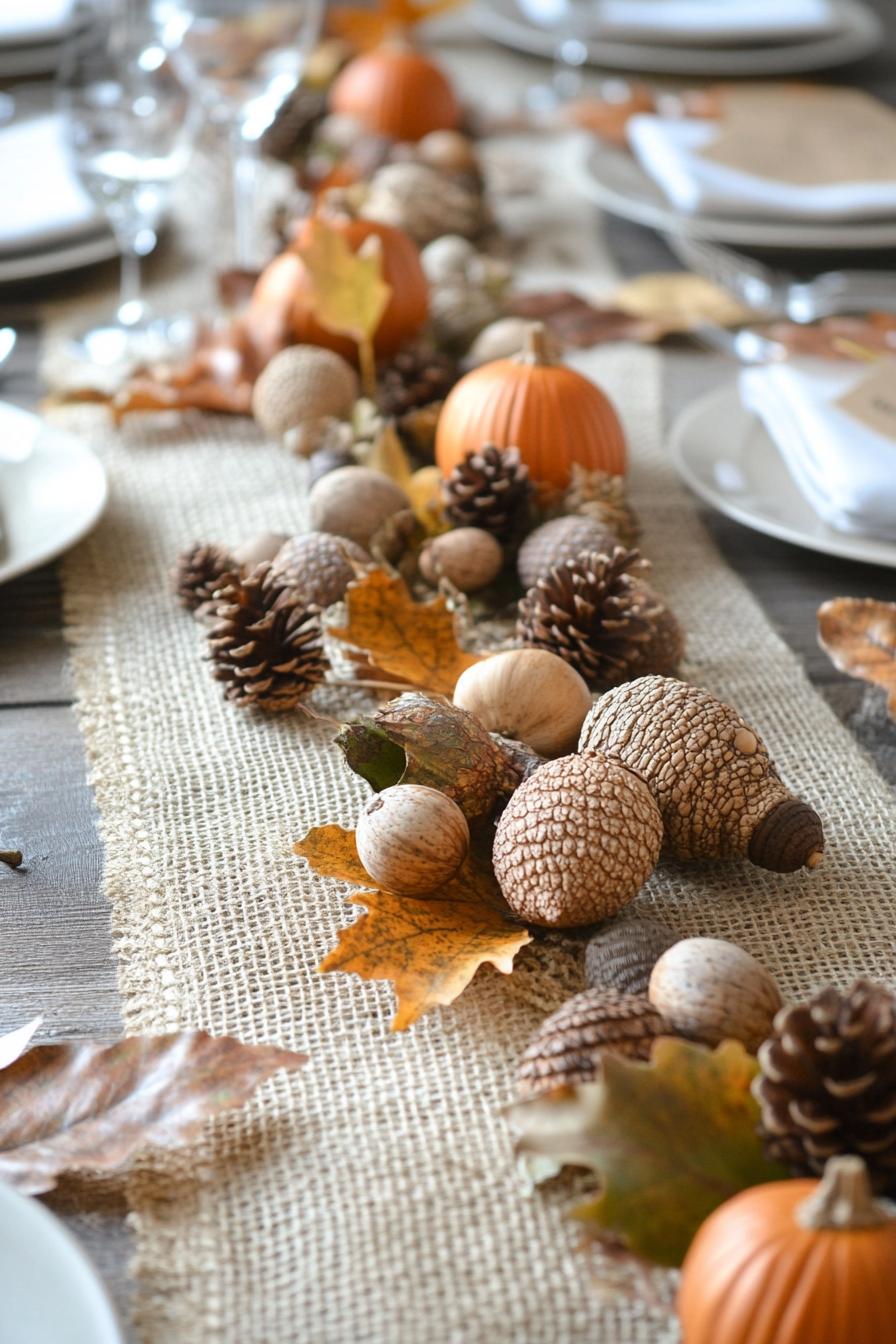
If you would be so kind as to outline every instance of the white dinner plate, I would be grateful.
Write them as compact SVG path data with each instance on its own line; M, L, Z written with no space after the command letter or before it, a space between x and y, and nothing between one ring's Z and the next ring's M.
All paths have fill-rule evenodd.
M116 257L120 250L111 232L105 231L77 242L69 243L42 251L27 252L0 257L0 284L33 279L60 273Z
M826 35L788 43L743 45L735 48L690 47L591 39L586 41L590 63L604 68L630 70L645 74L667 74L715 77L757 76L771 77L828 68L861 58L878 48L883 38L883 27L877 15L857 0L836 0L838 29ZM531 54L552 58L558 41L558 33L526 21L514 0L479 0L470 16L479 32L508 47Z
M100 517L107 499L106 473L100 461L85 443L11 404L0 402L0 584L56 557L86 535Z
M632 155L623 149L595 142L592 136L583 136L578 183L583 193L606 211L664 233L747 247L792 250L869 250L896 247L896 217L842 221L783 220L703 214L688 215L675 210L655 183Z
M6 1185L0 1185L0 1297L3 1323L0 1333L4 1344L124 1344L105 1287L81 1247L65 1226L35 1199L21 1195Z
M821 520L798 490L775 445L759 419L743 407L736 384L717 389L691 404L679 417L671 433L669 452L683 480L703 501L747 527L801 547L855 561L896 568L896 544L837 531Z

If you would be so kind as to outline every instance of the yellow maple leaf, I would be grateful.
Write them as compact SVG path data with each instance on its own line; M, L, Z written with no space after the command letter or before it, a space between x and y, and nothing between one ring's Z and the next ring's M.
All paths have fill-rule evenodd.
M366 651L379 668L416 686L450 697L461 673L481 659L481 655L464 650L458 643L455 618L442 595L420 604L415 602L402 579L388 574L383 569L373 569L349 585L345 598L348 614L347 624L342 628L330 628L329 633L339 640Z
M373 338L391 297L392 289L383 278L382 245L377 235L370 235L355 253L345 237L319 217L311 221L309 242L298 248L311 283L310 306L316 318L328 331L349 337L358 343L362 374L369 391L375 383Z
M370 980L386 979L394 983L398 1004L391 1026L396 1031L406 1029L432 1007L452 1003L470 982L479 966L487 962L503 973L511 973L516 952L531 940L529 932L509 916L488 861L472 854L456 877L425 899L400 896L378 887L364 871L357 856L353 832L331 825L314 828L293 848L318 874L360 882L371 890L355 891L349 900L367 907L367 912L340 934L337 946L320 962L320 972L348 971Z
M341 7L329 13L327 21L328 31L345 40L357 49L368 50L378 45L388 38L406 33L422 22L465 4L467 0L399 0L383 0L372 7Z

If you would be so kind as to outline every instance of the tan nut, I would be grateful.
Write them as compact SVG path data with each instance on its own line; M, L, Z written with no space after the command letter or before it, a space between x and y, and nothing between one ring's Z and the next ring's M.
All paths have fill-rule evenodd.
M551 652L535 649L519 649L501 652L471 666L460 676L454 691L454 703L469 711L491 732L525 743L541 756L554 757L572 751L592 702L591 693L581 676L564 660Z
M773 978L755 958L735 944L716 938L696 937L679 941L660 956L651 973L648 991L648 998L676 1032L712 1045L729 1038L741 1041L753 1054L769 1034L774 1016L782 1004L781 995Z
M369 800L359 815L356 831L356 843L359 857L369 875L387 890L399 895L415 896L430 893L451 879L462 865L469 848L469 827L462 811L454 801L438 791L425 786L408 784L389 787Z

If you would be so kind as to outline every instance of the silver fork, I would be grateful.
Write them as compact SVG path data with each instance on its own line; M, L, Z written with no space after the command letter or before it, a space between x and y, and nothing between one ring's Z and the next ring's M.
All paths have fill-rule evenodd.
M842 270L825 272L808 281L799 281L787 272L775 270L753 259L722 245L688 237L668 235L667 241L678 258L691 268L725 288L749 308L774 317L786 317L796 323L808 323L827 316L873 309L896 310L896 273L889 271Z

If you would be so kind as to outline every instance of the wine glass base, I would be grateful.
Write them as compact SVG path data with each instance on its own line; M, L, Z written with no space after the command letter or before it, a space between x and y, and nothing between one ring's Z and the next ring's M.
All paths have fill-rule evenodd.
M195 320L189 314L179 314L172 317L146 316L132 323L125 323L115 320L71 335L68 340L68 353L77 361L108 368L116 367L132 368L170 361L187 355L194 346L197 332Z

